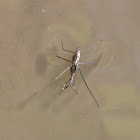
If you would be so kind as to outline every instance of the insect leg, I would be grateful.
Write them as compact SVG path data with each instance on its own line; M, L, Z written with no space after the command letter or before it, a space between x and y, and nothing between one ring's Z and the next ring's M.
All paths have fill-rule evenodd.
M72 87L74 85L75 87L75 77L74 75L73 83Z
M73 86L73 82L75 75L75 74L71 76L70 75L69 83L70 87L76 92L77 95L77 91L73 88L72 84Z
M50 86L48 85L51 85L55 80L52 81L52 82L48 84L41 88L37 91L32 94L31 97L37 94L38 94L43 90L48 87Z
M40 93L43 89L44 89L49 85L46 85L46 86L40 89L31 95L32 96L33 96Z
M62 88L63 91L67 89L69 86L68 84L66 87Z
M99 64L107 51L106 47L105 50L98 63Z
M67 71L70 67L69 67L65 70L57 77L54 79L56 80Z
M59 56L58 53L58 48L57 50L57 57L66 61L71 62L71 61Z
M67 88L69 87L69 80L64 84L64 88L62 88L63 91ZM68 86L67 84L68 82ZM67 86L66 87L66 85L67 85Z
M80 64L97 64L97 62L95 63L77 63Z
M69 86L75 91L76 95L77 94L77 90L74 89L72 85Z
M102 42L102 40L99 41L93 45L93 46L79 52L81 52L87 51L93 48L98 44Z
M67 52L75 53L73 51L67 50L63 48L63 42L61 41L62 49L65 51L69 51Z
M96 99L93 94L90 90L87 84L81 71L79 67L78 68L79 70L83 80L87 88L94 99L99 109L99 105Z

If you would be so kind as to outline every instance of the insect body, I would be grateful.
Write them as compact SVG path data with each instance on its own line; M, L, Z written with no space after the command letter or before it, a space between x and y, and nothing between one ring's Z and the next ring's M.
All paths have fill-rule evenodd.
M72 58L72 64L70 68L70 78L71 76L70 80L70 84L72 87L72 85L76 71L78 67L78 65L80 58L80 51L76 51L78 52L75 52Z
M74 52L69 50L65 50L63 47L63 43L61 41L62 47L62 48L65 52L66 51L73 53L72 60L73 61L71 61L59 56L57 52L57 57L69 62L71 62L70 68L69 66L66 70L64 70L58 77L57 76L55 80L56 80L64 73L69 69L70 69L70 76L69 80L65 83L63 88L62 89L63 91L70 86L73 90L77 93L77 92L73 87L74 80L77 68L78 70L79 68L80 73L85 84L90 93L94 99L99 109L99 105L96 99L90 90L84 78L83 73L82 73L80 68L79 65L80 64L94 64L92 63L81 63L79 62L80 58L80 53L88 50L91 49L99 43L101 42L101 40L99 41L93 46L84 50L80 51L78 47L78 45L76 51Z

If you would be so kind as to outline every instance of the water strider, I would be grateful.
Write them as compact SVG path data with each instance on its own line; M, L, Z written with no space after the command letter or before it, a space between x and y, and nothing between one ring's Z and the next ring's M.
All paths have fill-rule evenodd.
M83 65L90 64L96 64L94 63L81 63L79 62L80 58L80 53L87 51L91 49L101 42L102 40L99 41L93 46L84 50L80 51L78 45L76 51L74 52L69 50L65 50L63 47L63 43L61 41L62 47L63 50L68 52L73 53L72 59L71 61L59 56L57 51L57 57L66 61L70 62L72 64L57 77L54 79L56 80L61 76L69 69L70 69L70 77L66 83L64 85L63 90L62 88L63 91L69 87L70 86L77 94L77 92L73 87L74 80L76 71L77 69L79 70L83 80L87 88L94 99L99 109L99 105L96 99L93 94L90 90L86 82L82 72L79 66L81 64L85 64Z
M71 64L68 68L63 71L59 76L54 79L54 81L56 80L63 75L66 71L70 69L70 76L67 82L65 83L63 88L62 89L63 91L69 87L70 86L77 94L77 92L73 87L74 81L75 81L74 77L75 79L75 74L77 69L79 70L83 80L87 88L91 95L94 99L99 109L99 105L96 99L91 91L88 86L86 82L82 72L79 66L79 65L84 64L82 65L93 64L98 64L96 63L81 63L79 62L80 58L80 53L87 51L93 48L98 44L102 42L102 40L99 41L91 47L88 48L84 50L80 51L78 46L76 46L76 50L75 52L73 51L67 50L63 48L63 44L61 40L62 48L63 50L68 52L73 53L72 60L69 60L62 57L58 55L58 52L59 48L57 51L57 57L66 61L70 62ZM47 87L48 85L46 86L33 94L34 95L38 93L43 89Z

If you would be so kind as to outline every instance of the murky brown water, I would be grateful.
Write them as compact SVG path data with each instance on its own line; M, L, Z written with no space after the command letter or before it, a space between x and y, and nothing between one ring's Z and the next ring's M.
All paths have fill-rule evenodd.
M107 140L140 140L140 135L139 131L140 127L140 87L140 78L139 74L140 70L140 59L139 55L140 51L140 11L139 6L140 2L137 0L111 1L113 0L76 0L67 1L61 0L57 1L51 0L19 0L8 1L0 0L0 15L1 19L0 26L0 140L39 140L43 139L52 140ZM103 54L103 57L98 65L81 66L82 71L90 88L94 93L100 105L100 111L91 97L82 80L79 73L77 71L76 83L78 91L78 95L75 94L72 89L68 89L62 93L61 89L68 78L69 72L65 73L60 79L52 83L53 79L68 67L69 63L56 58L57 47L61 46L60 41L62 40L66 49L74 50L78 42L81 50L87 48L100 39L104 41L94 49L88 52L81 53L81 62L89 62L98 61ZM30 97L36 91L47 84L49 85L38 95ZM71 54L64 52L60 49L60 55L71 60Z

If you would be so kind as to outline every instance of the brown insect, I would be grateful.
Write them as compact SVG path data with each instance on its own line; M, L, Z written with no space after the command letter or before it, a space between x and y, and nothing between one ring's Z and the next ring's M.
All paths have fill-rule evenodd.
M71 61L59 56L57 51L57 57L66 61L70 62L72 64L57 77L54 79L56 80L61 76L69 69L70 69L70 76L69 80L65 83L63 88L62 89L63 91L69 87L70 86L77 94L77 91L73 88L73 84L75 76L76 71L77 69L79 70L83 80L87 88L94 99L99 109L99 105L96 99L91 91L88 86L86 82L82 72L79 66L79 64L96 64L94 63L81 63L79 62L80 58L80 53L86 51L90 50L91 49L101 42L102 40L99 41L93 46L84 50L80 51L78 45L75 52L68 50L67 50L63 48L63 44L61 41L62 47L63 50L68 52L73 53L72 59Z

